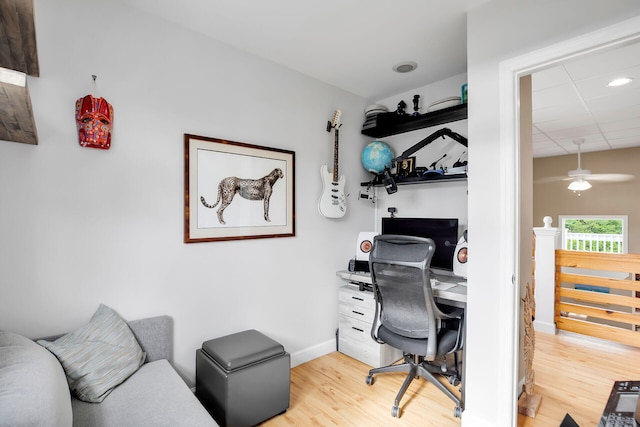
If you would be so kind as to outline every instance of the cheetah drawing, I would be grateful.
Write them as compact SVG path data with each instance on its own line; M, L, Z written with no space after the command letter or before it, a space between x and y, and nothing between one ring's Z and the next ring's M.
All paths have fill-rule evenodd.
M248 200L264 200L264 217L265 221L270 222L269 215L269 201L272 194L272 190L273 186L278 179L284 177L283 171L277 167L269 174L259 179L243 179L233 176L222 179L218 185L217 201L210 206L202 195L199 199L206 208L214 208L222 200L219 208L217 211L217 216L220 224L225 224L223 216L223 212L231 203L236 193Z

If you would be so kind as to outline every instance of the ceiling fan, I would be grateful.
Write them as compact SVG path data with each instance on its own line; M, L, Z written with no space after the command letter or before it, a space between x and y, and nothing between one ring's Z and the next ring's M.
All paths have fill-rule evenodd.
M566 181L571 181L568 187L568 189L576 192L585 191L592 187L590 181L607 182L623 182L635 179L634 175L617 173L597 174L592 174L589 169L583 169L581 166L581 145L584 143L585 139L580 139L572 141L578 146L578 165L577 169L568 171L568 177L554 177L544 178L536 181L536 183L543 183L561 180Z

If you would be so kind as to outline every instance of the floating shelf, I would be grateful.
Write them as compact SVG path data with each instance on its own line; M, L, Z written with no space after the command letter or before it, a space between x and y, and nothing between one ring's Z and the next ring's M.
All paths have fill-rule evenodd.
M393 178L397 185L403 185L420 184L442 182L467 181L467 176L466 172L461 174L452 174L448 175L432 174L415 176L405 177L400 177L394 176ZM368 187L369 185L378 186L383 186L382 179L382 175L376 175L373 181L360 183L362 187Z
M455 121L462 120L467 118L467 104L465 103L443 109L415 116L408 114L404 115L400 115L394 112L386 113L381 113L376 116L373 126L362 129L361 133L368 136L376 138L384 137L421 129Z

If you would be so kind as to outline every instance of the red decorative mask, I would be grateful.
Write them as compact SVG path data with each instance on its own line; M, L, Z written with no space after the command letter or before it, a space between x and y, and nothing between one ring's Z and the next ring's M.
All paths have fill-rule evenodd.
M105 149L109 149L111 144L111 134L113 126L113 107L103 98L96 98L91 95L88 95L76 101L76 112L75 116L79 137L79 144L84 147L89 147Z

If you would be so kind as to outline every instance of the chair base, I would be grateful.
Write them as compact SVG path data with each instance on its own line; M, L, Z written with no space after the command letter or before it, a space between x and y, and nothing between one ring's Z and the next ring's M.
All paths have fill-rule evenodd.
M461 379L459 374L457 353L453 353L455 361L453 370L449 368L445 357L442 366L438 366L423 360L421 356L405 355L404 359L404 363L395 364L387 366L371 369L366 379L367 384L372 385L374 381L373 375L381 373L406 372L408 373L395 399L392 409L392 417L400 417L400 402L406 391L412 382L414 378L422 377L432 383L455 403L454 414L455 417L461 417L462 408L462 401L435 376L438 375L448 378L450 384L455 385L459 384Z

